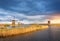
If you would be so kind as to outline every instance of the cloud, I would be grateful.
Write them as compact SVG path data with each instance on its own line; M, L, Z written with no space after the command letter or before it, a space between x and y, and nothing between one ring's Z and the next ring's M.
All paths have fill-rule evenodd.
M11 20L16 19L14 20L21 21L21 23L28 24L33 23L35 23L46 22L44 21L48 19L44 18L47 16L45 15L31 15L29 16L21 13L9 11L8 9L8 11L3 9L0 9L1 10L0 15L0 21L7 21L11 22ZM2 15L1 17L1 14L4 14L5 16ZM14 19L14 17L15 17L15 18Z
M26 15L22 13L15 12L3 9L0 9L0 23L11 23L11 20L15 19L17 24L18 21L20 21L20 23L29 24L34 23L38 24L47 23L48 20L51 20L52 21L56 19L60 18L60 15L55 14L51 15ZM1 16L1 14L2 14L2 15Z
M42 22L38 20L36 21L37 20L34 21L24 20L19 22L22 22L20 23L29 24L42 24L47 23L47 20L46 20Z
M60 0L0 0L0 8L7 9L5 10L10 10L15 12L19 12L26 15L46 15L44 14L48 15L46 14L52 14L56 12L59 12L60 14Z
M24 1L24 0L14 0L17 1L18 3L16 3L16 6L10 6L10 9L14 10L14 11L17 11L17 12L23 13L23 14L26 14L26 15L45 15L45 14L51 14L57 12L59 10L58 8L59 8L59 6L57 6L58 5L58 1L57 2L55 0L38 0L36 1L36 0L26 0ZM60 2L60 1L59 2ZM59 4L60 4L60 3ZM56 6L57 6L57 7ZM58 8L57 7L58 7Z
M23 23L27 24L32 23L43 23L47 21L48 19L52 20L53 19L52 16L49 16L56 13L59 13L60 15L60 0L0 0L0 22L3 21L5 21L3 23L6 21L10 22L10 21L14 19L14 16L16 20L20 20L22 24Z

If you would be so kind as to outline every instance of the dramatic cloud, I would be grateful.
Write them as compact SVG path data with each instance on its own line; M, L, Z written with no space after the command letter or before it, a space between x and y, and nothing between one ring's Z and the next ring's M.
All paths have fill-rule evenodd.
M13 18L14 20L14 16L16 20L20 20L21 23L28 23L26 24L31 23L43 23L41 22L46 23L49 19L52 20L53 19L52 16L49 16L56 13L57 15L57 13L60 14L60 0L0 0L0 22L3 21L9 21L10 22Z
M60 0L0 0L0 8L3 8L4 9L13 11L21 13L28 15L42 15L55 13L60 13Z
M21 23L29 24L29 23L40 23L40 22L45 22L47 19L46 18L47 15L34 15L33 17L32 15L28 16L21 13L18 13L18 12L6 11L6 10L0 9L1 11L0 13L3 14L3 15L0 15L0 21L8 21L11 22L11 20L15 19L16 21L21 21ZM3 15L4 15L4 16Z

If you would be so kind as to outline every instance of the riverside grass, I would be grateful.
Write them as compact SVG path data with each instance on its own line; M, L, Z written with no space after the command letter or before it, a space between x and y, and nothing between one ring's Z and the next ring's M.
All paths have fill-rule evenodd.
M43 30L48 28L48 26L29 26L31 27L22 28L18 28L6 29L0 29L0 37L5 37L18 35L23 34L30 32L36 31L39 30Z

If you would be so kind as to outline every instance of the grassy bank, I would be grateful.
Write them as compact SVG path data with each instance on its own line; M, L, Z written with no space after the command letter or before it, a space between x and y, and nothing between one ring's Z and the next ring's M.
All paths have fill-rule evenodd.
M48 26L29 26L31 27L22 28L18 28L6 29L0 29L0 36L3 37L16 35L23 34L30 32L31 32L39 30L43 30L48 28Z
M60 26L60 24L51 24L51 26Z

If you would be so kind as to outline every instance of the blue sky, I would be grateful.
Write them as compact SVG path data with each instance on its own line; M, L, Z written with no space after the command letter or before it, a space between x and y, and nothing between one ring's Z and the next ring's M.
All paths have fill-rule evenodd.
M49 17L46 15L50 15L58 13L59 15L60 11L60 0L0 0L0 21L9 21L15 18L14 17L15 15L16 19L16 20L20 20L22 23L26 23L24 22L29 23L35 23L36 22L37 23L42 22L46 21L48 19L45 17ZM44 20L44 21L43 21L43 20Z

